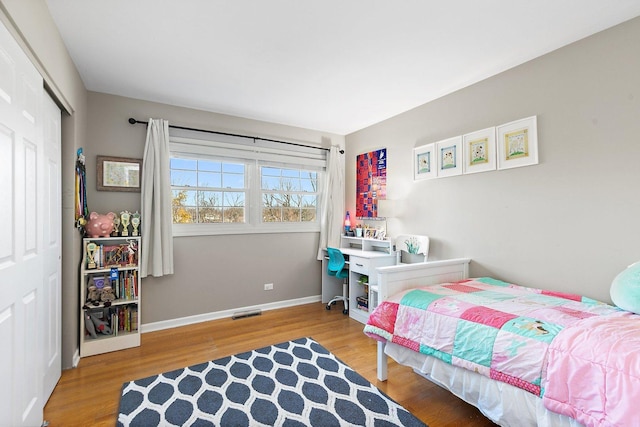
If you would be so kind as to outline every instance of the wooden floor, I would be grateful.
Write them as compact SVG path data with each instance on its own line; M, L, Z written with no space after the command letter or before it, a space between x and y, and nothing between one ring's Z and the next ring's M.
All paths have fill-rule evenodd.
M494 425L477 410L446 391L413 373L411 369L389 362L389 381L381 382L376 380L376 343L362 333L363 325L343 314L341 309L326 310L321 302L265 312L258 316L235 320L223 319L182 327L142 334L142 343L140 347L81 359L78 368L65 371L44 410L45 419L51 427L90 426L115 426L121 387L124 382L250 350L306 336L313 338L388 395L431 427L448 426L490 426Z

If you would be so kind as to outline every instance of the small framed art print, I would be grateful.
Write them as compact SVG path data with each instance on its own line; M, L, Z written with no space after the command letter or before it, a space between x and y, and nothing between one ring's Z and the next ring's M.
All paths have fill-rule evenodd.
M414 176L414 180L419 180L433 178L437 176L435 152L435 144L432 143L418 147L413 149Z
M437 176L442 177L453 176L462 174L462 136L457 136L436 143L437 171Z
M127 158L103 156L97 156L97 175L96 186L98 191L112 191L141 192L141 187L142 159Z
M538 164L537 120L537 116L533 116L528 118L518 120L496 127L497 136L498 154L497 165L498 169L505 169Z
M491 171L496 169L496 149L495 128L492 127L463 135L463 155L464 159L463 166L463 173L468 174L487 171Z

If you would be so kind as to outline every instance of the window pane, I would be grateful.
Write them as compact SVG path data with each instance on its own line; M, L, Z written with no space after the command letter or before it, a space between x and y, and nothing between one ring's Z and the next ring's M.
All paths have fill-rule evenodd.
M197 184L197 175L195 171L175 170L171 169L171 186L190 186L195 187Z
M223 219L225 223L245 223L244 212L244 208L240 207L225 207L223 210Z
M301 196L301 204L299 204L303 207L311 207L315 208L317 205L317 196L313 195L314 196L308 195L303 195L305 196Z
M230 206L235 207L243 207L245 204L245 194L242 192L224 192L224 207Z
M194 206L197 204L196 199L197 194L196 191L186 190L173 190L173 205Z
M198 186L201 187L220 188L222 179L220 173L203 172L198 172Z
M280 176L281 174L281 169L276 168L264 167L264 165L261 169L262 173L262 175L273 176Z
M197 168L197 160L187 159L175 158L171 158L170 161L170 168L173 169L183 169L196 170Z
M300 176L300 171L298 170L286 169L282 169L282 175L286 177L290 177L299 178Z
M281 212L280 208L265 208L267 209L263 209L263 222L280 222L281 220Z
M267 190L276 190L280 189L280 178L278 177L267 177L263 176L262 179L262 189Z
M178 206L174 205L172 209L173 222L178 224L182 223L186 224L187 223L195 223L196 213L195 207L183 206Z
M316 212L317 214L316 208L305 208L301 209L301 215L302 221L307 222L311 222L316 221Z
M218 208L206 207L200 208L200 223L222 223L222 209Z
M243 189L245 188L244 175L236 174L231 174L225 173L223 176L223 182L221 186L225 188Z
M222 197L223 193L214 191L198 191L198 205L202 207L220 207L222 204Z
M301 191L310 192L315 192L317 189L317 184L316 180L302 179L300 181L300 189Z
M198 168L200 171L221 172L221 163L207 160L198 160Z
M283 176L282 181L282 189L286 191L299 191L300 187L299 179L284 178Z
M243 174L245 173L245 165L240 163L223 163L222 167L222 171L225 172Z
M300 210L296 208L283 208L283 221L286 222L300 222L301 218L300 217Z

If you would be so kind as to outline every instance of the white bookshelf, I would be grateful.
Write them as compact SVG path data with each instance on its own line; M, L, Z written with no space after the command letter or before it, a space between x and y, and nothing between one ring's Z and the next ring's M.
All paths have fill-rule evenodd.
M80 356L84 357L138 346L140 345L141 291L139 269L139 256L141 237L105 237L103 238L84 238L80 280ZM102 282L102 286L111 286L116 298L111 301L97 301L89 300L90 287ZM87 326L87 314L95 315L111 329L107 335L96 330L95 337L91 335Z

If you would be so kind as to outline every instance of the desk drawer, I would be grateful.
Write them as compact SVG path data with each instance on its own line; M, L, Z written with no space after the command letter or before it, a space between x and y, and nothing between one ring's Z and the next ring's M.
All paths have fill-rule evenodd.
M370 259L353 256L349 258L350 263L349 267L351 271L358 273L369 275L370 264L371 260Z

